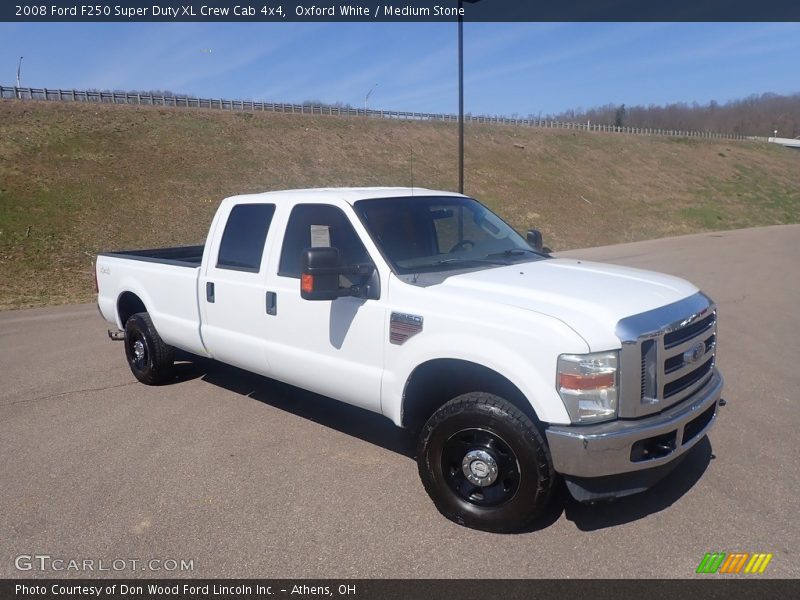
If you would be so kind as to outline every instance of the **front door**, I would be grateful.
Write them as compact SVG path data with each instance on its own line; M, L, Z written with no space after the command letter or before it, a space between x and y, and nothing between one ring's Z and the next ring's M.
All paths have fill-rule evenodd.
M332 301L310 301L302 299L299 291L303 249L316 246L331 246L339 249L342 264L363 264L373 262L345 212L337 206L324 204L298 204L292 209L284 236L276 275L270 274L270 288L276 292L276 314L270 336L270 363L277 377L291 384L330 396L375 411L380 411L380 395L386 322L386 309L383 299L340 298ZM356 282L342 281L345 286Z

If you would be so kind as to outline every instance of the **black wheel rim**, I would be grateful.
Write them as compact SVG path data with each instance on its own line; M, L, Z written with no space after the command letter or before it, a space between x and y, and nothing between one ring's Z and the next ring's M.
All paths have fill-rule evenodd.
M147 344L145 338L137 332L130 336L128 341L129 355L129 359L131 364L136 370L140 371L146 368L149 358L149 354Z
M518 491L521 478L519 464L513 450L500 436L487 430L475 428L462 430L449 437L444 443L442 451L442 471L448 486L459 499L481 507L495 507L510 501Z

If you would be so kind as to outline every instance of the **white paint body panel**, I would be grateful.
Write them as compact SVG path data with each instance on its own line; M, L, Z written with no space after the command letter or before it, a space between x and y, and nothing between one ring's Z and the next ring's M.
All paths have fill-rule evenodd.
M197 288L200 269L100 255L97 260L96 269L99 290L98 305L104 318L118 327L122 327L117 310L117 299L125 292L133 292L143 301L159 333L168 344L196 354L207 355L200 336L200 315Z
M568 324L586 340L592 352L620 348L620 343L614 332L619 319L676 302L699 291L693 284L676 277L640 269L562 258L484 270L451 277L441 285L449 294L480 298L499 305L510 306L551 316Z
M351 206L359 199L421 195L458 196L448 192L401 188L298 190L231 197L222 202L213 220L200 269L104 256L98 257L99 307L105 319L121 328L117 308L118 297L127 290L142 299L160 334L168 344L378 412L401 424L404 387L416 367L430 360L443 358L464 360L483 365L506 377L524 394L543 423L569 424L568 415L555 387L557 357L561 354L617 349L621 345L613 330L620 319L683 299L697 292L697 288L682 279L647 271L567 259L554 259L496 267L451 276L439 284L423 288L395 278ZM354 298L312 302L301 300L298 279L277 275L284 232L293 205L300 203L334 204L345 212L376 265L382 286L379 300L358 300ZM233 205L242 203L272 203L276 206L258 274L214 268L225 221ZM423 316L423 331L400 345L389 344L389 319L392 311ZM277 315L265 314L265 293L277 294ZM206 302L205 284L210 281L216 285L216 302Z

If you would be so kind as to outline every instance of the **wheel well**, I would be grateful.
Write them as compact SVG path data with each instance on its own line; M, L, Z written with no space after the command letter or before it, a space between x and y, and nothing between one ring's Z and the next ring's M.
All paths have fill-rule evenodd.
M122 327L124 328L127 321L134 314L148 311L140 298L132 292L125 292L119 296L117 304L117 309Z
M530 418L539 428L541 424L528 400L517 387L506 378L495 371L479 364L457 359L435 359L418 366L413 372L406 384L403 396L402 419L403 426L415 432L419 431L431 415L441 406L452 398L468 392L485 392L497 395L512 403Z

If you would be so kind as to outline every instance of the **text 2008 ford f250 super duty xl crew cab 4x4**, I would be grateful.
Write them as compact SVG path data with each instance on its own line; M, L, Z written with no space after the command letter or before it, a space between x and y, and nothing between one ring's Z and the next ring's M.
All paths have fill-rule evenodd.
M230 364L385 415L397 425L418 433L418 466L423 485L440 511L458 523L494 532L527 528L548 503L556 476L563 476L571 493L582 502L642 491L664 476L714 424L723 382L715 366L716 312L713 302L689 282L659 273L555 257L541 253L541 237L530 231L529 242L477 201L464 195L413 188L295 190L229 197L220 204L204 246L100 254L96 266L99 312L124 333L125 353L134 375L146 385L168 381L175 348Z

